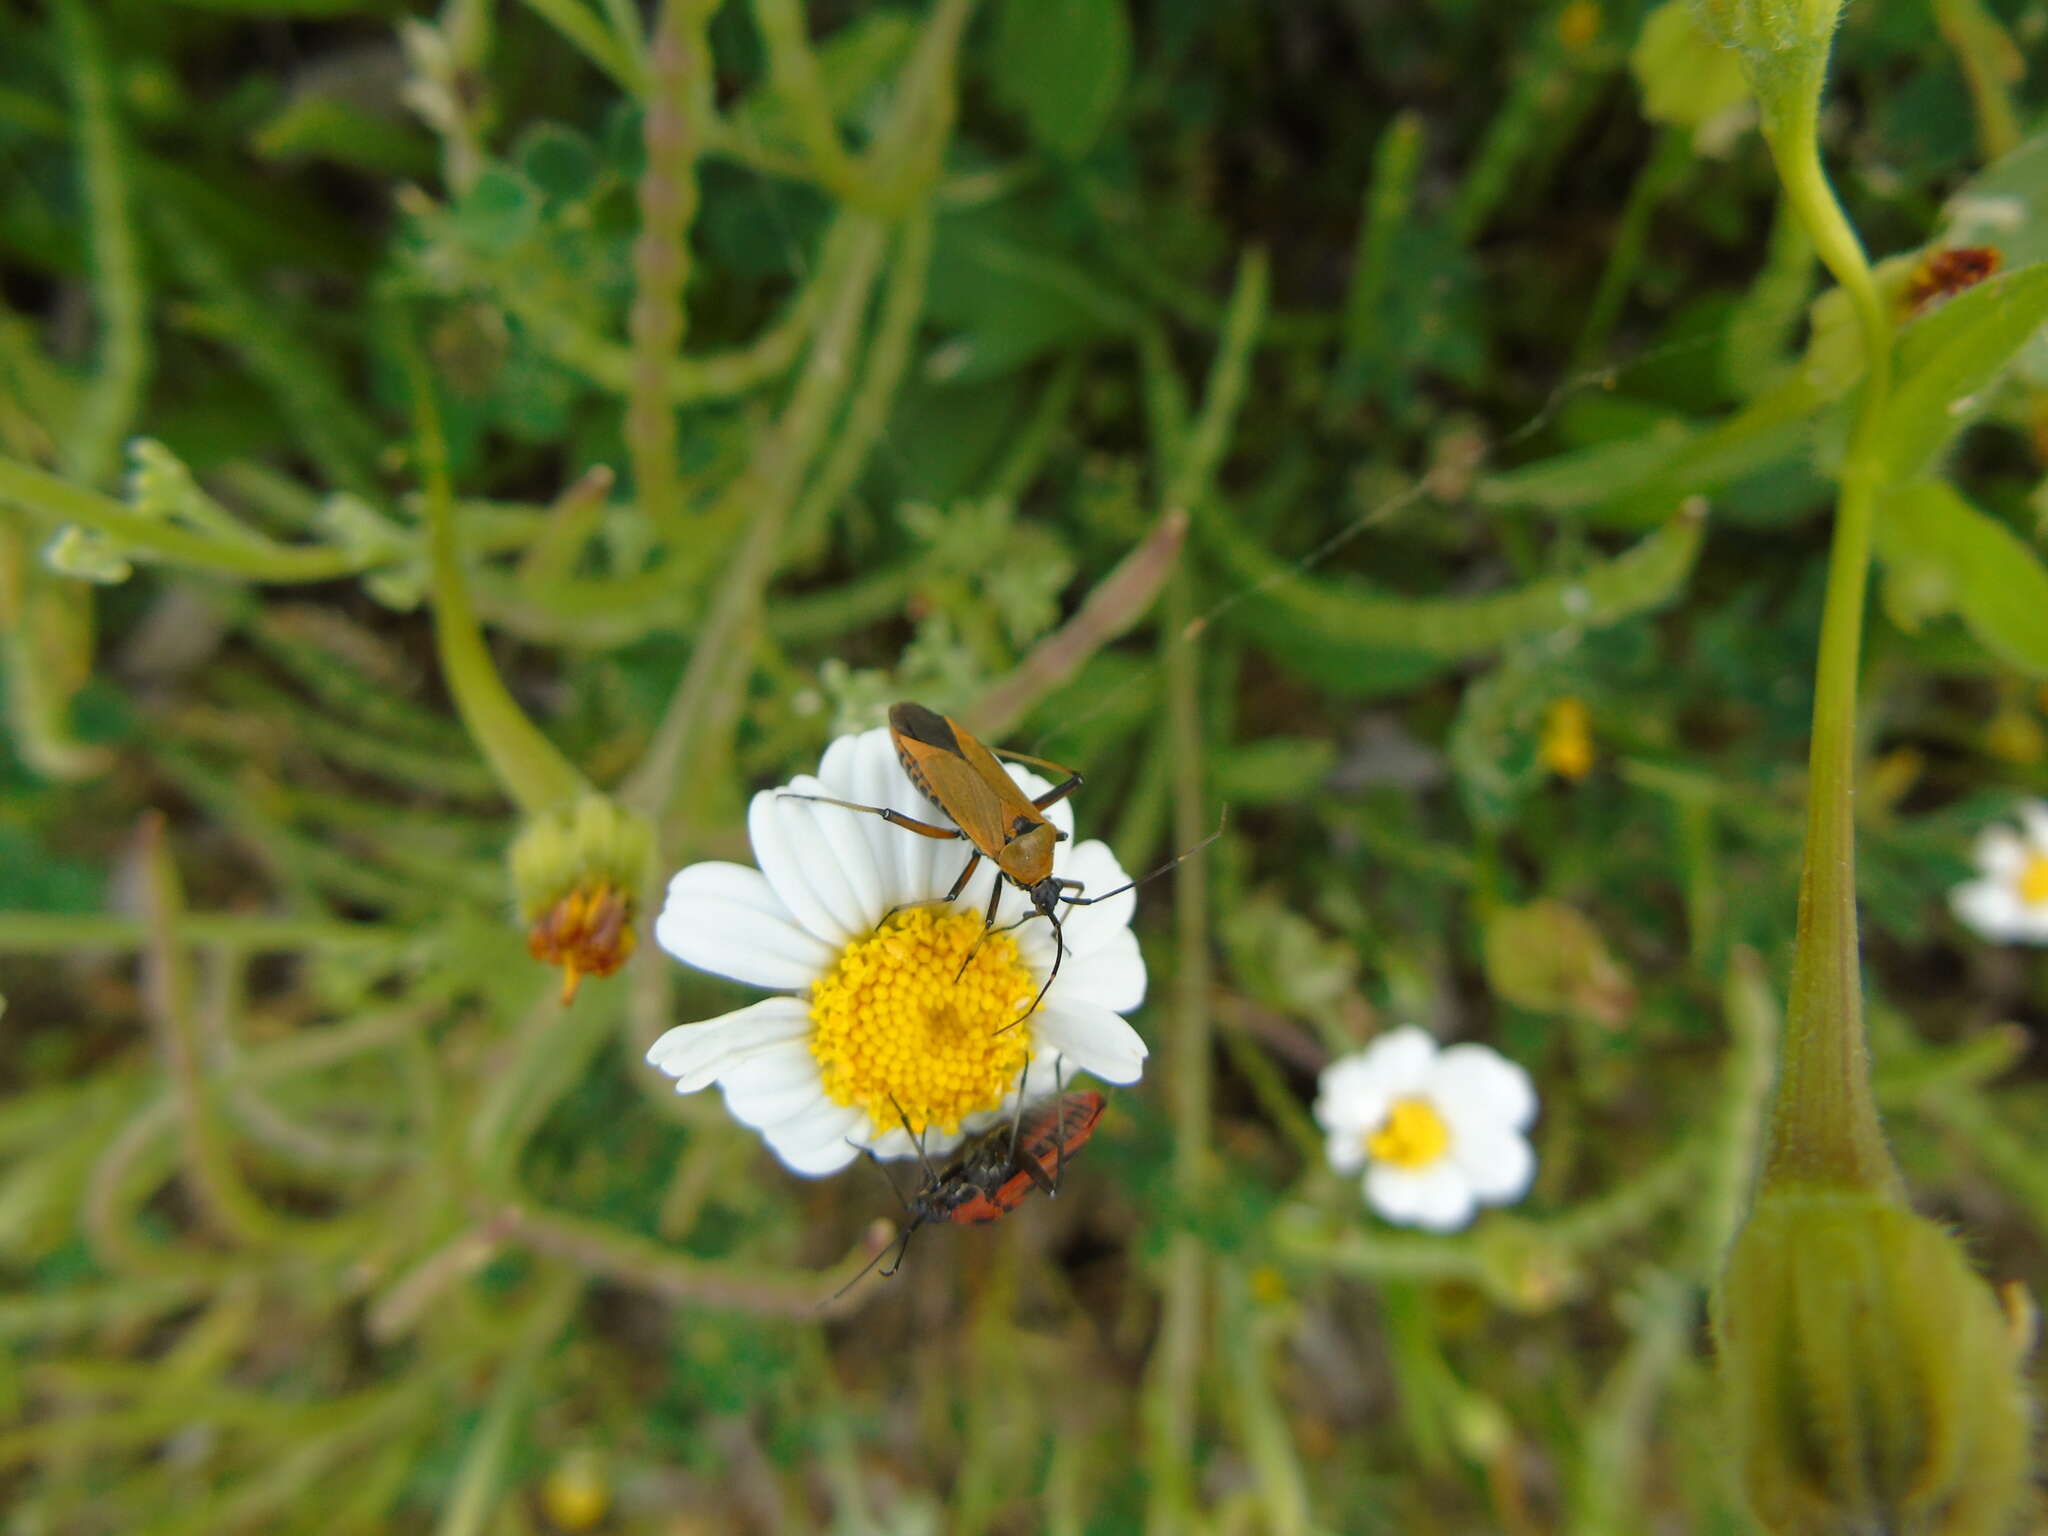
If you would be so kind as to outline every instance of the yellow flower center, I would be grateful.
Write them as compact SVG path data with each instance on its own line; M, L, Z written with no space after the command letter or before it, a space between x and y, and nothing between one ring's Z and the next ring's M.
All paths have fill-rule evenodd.
M1038 990L1009 935L984 933L982 916L922 905L892 915L870 936L846 945L834 967L812 985L810 1050L818 1061L826 1094L838 1104L863 1108L878 1133L900 1125L898 1105L916 1134L931 1124L955 1132L964 1116L998 1107L1031 1053L1029 1025L1016 1022Z
M1564 779L1576 781L1586 776L1593 766L1595 753L1591 732L1591 714L1584 701L1573 695L1555 700L1546 713L1538 748L1539 759L1543 766Z
M1450 1138L1449 1128L1437 1110L1427 1101L1417 1098L1396 1100L1381 1127L1366 1137L1366 1150L1374 1160L1410 1170L1424 1168L1438 1161L1448 1149Z
M2048 854L2036 853L2029 857L2018 873L2015 883L2017 893L2022 903L2031 906L2048 904Z

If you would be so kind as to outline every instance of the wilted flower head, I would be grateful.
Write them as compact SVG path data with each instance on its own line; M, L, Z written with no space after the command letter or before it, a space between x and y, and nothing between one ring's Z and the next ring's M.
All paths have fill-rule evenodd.
M614 974L637 948L636 916L639 891L648 877L653 837L644 819L602 796L592 794L572 806L531 819L510 851L515 898L533 958L564 971L563 1002L572 1001L582 978Z
M1975 859L1980 876L1953 889L1950 900L1957 916L1981 936L1995 942L2048 943L2048 802L2028 801L2019 808L2020 833L2002 825L1985 830L1976 844Z
M1440 1050L1435 1040L1418 1026L1404 1026L1381 1036L1364 1051L1335 1060L1322 1072L1314 1115L1327 1134L1329 1163L1340 1174L1363 1170L1366 1199L1388 1220L1446 1232L1467 1225L1479 1205L1510 1203L1525 1194L1534 1172L1534 1154L1522 1133L1535 1118L1538 1099L1524 1069L1486 1047L1467 1043Z
M984 926L994 872L986 859L954 900L946 900L971 851L967 844L921 837L868 814L768 791L753 797L748 830L760 869L720 862L691 865L674 877L654 932L661 947L692 966L782 994L712 1020L673 1028L656 1041L646 1058L688 1093L718 1082L735 1117L758 1130L788 1167L809 1176L835 1172L866 1148L889 1158L913 1155L915 1131L934 1155L1006 1117L1019 1096L1051 1096L1058 1071L1084 1070L1115 1084L1139 1080L1148 1048L1121 1015L1142 1002L1147 975L1129 924L1136 903L1130 892L1063 915L1066 958L1035 1010L1058 951L1050 923L1030 919L1022 893L1004 886L991 933ZM887 729L835 740L815 776L800 776L787 789L933 820L935 810L903 772ZM1105 843L1058 843L1055 873L1106 894L1126 879ZM1050 788L1037 774L1006 764L1028 796ZM1062 801L1045 814L1071 835L1072 810Z

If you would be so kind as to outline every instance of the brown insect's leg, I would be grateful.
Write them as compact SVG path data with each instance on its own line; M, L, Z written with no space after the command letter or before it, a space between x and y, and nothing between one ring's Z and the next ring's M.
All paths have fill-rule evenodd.
M855 811L876 815L893 825L935 840L960 840L966 835L958 828L944 828L909 817L891 808L864 805L830 797L790 791L777 791L778 798L793 798L832 805Z
M1034 807L1043 810L1065 798L1081 786L1084 781L1081 772L1070 772L1070 776L1064 781L1033 800Z

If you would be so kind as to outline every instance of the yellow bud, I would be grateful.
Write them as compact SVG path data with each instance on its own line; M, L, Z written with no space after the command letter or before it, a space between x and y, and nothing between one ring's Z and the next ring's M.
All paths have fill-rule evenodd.
M1765 1190L1731 1251L1711 1308L1730 1439L1741 1486L1760 1522L1771 1532L1831 1536L1880 1531L1905 1536L1998 1536L2007 1531L2025 1489L2029 1416L2007 1316L1949 1233L1882 1194L1782 1186Z
M593 1451L577 1450L568 1454L550 1471L542 1487L542 1505L551 1524L563 1532L581 1532L593 1529L604 1519L611 1502L610 1489L602 1459Z

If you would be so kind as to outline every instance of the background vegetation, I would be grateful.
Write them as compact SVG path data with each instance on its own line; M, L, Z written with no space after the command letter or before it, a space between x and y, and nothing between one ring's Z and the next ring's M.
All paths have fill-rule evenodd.
M919 4L593 0L9 0L0 75L0 630L8 738L0 753L0 1529L11 1532L448 1531L1737 1531L1705 1367L1701 1299L1746 1187L1790 937L1829 480L1862 362L1775 185L1734 69L1677 6L935 0ZM653 949L564 1009L512 917L503 856L521 818L458 723L435 660L426 516L448 509L493 654L516 696L580 770L658 823L661 866L745 854L744 799L905 696L1088 771L1078 822L1143 869L1232 815L1224 839L1141 901L1154 1072L1114 1105L1068 1190L995 1229L927 1236L900 1278L832 1300L892 1202L871 1175L794 1179L708 1095L679 1100L639 1057L660 1029L746 998ZM1897 478L1942 470L1884 523L1865 691L1862 881L1881 1104L1922 1208L1961 1224L1993 1277L2048 1279L2041 964L1966 934L1944 909L1976 830L2048 784L2048 576L2037 562L2048 413L2048 142L2038 136L2042 0L1852 6L1836 47L1824 152L1903 315ZM1404 1020L1499 1046L1543 1086L1534 1194L1451 1239L1392 1231L1326 1170L1305 1107L1327 1056ZM1915 309L1919 252L1993 242L2005 273L1946 304Z

